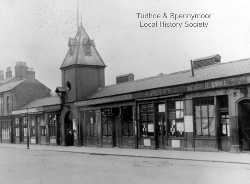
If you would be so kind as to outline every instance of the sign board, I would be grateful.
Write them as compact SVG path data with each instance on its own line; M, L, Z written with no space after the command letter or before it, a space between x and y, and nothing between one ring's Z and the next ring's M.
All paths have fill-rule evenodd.
M184 126L185 128L184 127L185 132L193 132L193 116L189 115L185 116L184 117Z
M172 140L171 143L172 147L175 148L179 148L180 146L180 140Z
M151 146L151 140L149 139L145 139L143 140L144 142L144 146Z

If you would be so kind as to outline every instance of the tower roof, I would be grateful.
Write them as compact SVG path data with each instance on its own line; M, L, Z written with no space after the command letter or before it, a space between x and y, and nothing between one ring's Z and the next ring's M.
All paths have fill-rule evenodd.
M68 44L69 48L62 64L60 68L62 69L63 68L68 67L74 65L82 65L106 67L100 55L96 49L93 39L92 41L81 23L79 27L78 28L76 36L73 38L69 38L69 40Z

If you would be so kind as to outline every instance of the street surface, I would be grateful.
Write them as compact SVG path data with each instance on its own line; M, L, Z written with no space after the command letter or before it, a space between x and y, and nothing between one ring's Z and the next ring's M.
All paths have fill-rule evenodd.
M160 184L162 183L167 184L198 184L219 183L234 184L249 183L250 179L250 165L246 164L239 164L219 163L181 160L146 158L134 157L98 155L92 155L76 153L32 150L9 148L0 148L0 184L73 184L77 183L90 184L141 184L151 184L155 183Z

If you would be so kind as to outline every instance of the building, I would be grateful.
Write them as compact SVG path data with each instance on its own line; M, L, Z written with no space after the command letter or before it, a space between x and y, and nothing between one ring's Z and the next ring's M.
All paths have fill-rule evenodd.
M26 107L30 113L26 116L32 119L32 127L49 132L50 120L42 124L40 118L36 118L40 114L44 114L43 116L54 120L55 133L49 133L45 135L46 143L56 143L62 145L80 145L89 146L154 149L195 150L216 151L220 150L229 151L250 150L250 126L248 122L250 114L250 58L221 64L221 57L217 55L196 59L191 62L191 69L170 74L164 74L135 81L133 74L123 75L117 78L117 84L105 86L105 65L94 44L81 24L78 28L76 36L69 39L68 45L69 49L60 68L62 73L62 86L56 88L56 92L60 96L60 100L40 99L13 113L15 117L25 114ZM35 144L41 143L41 133L37 129L30 135L36 138ZM56 137L56 141L50 141L51 134ZM49 118L49 113L54 114Z
M12 112L19 109L23 108L27 104L36 99L39 98L50 96L50 89L37 80L35 78L34 74L32 78L24 73L22 79L17 76L13 77L12 72L10 67L8 67L6 73L6 79L1 81L0 86L0 142L14 142L13 131L13 119ZM27 135L27 131L22 132L16 132L18 136L22 136L19 141L21 142L25 142ZM15 73L22 73L22 69L18 62L15 67ZM20 125L27 128L27 125L25 125L25 119L22 119Z

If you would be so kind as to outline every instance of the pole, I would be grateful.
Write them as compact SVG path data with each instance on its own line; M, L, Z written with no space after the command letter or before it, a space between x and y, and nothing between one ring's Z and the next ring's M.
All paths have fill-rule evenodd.
M27 149L31 148L30 147L29 143L30 139L30 135L29 126L28 113L28 107L27 110L27 117L26 115L27 123Z

